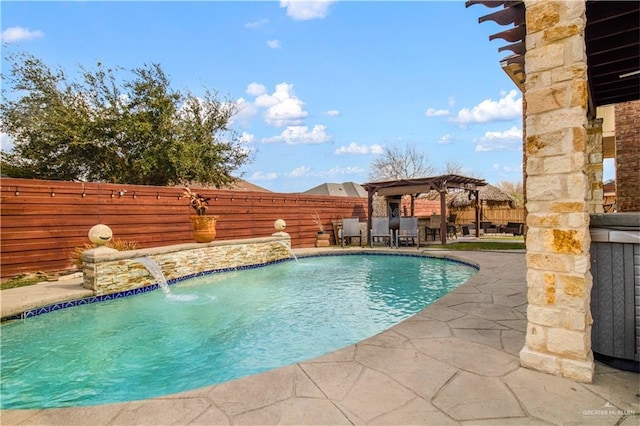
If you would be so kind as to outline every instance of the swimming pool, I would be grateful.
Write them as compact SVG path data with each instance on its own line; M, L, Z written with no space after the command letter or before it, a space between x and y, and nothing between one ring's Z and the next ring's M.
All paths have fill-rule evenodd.
M359 254L302 258L297 262L289 261L243 271L221 273L184 281L172 286L170 297L156 290L132 297L57 311L25 320L8 323L2 326L2 350L0 354L2 408L37 408L93 405L149 398L215 384L316 357L372 336L411 316L470 278L477 270L465 264L419 256Z

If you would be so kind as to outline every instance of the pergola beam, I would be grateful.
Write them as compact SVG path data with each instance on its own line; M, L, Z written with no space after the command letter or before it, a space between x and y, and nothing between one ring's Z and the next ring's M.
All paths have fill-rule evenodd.
M377 194L380 196L390 196L412 194L420 194L429 192L436 189L430 185L425 186L424 184L420 185L411 185L400 187L384 187L377 190Z

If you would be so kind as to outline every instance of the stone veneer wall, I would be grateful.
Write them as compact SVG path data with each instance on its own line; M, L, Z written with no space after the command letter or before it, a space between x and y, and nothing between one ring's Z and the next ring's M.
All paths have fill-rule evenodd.
M640 100L615 104L616 152L616 184L617 212L640 212Z
M587 66L584 35L586 6L584 1L526 0L526 79L524 95L527 107L525 122L526 176L528 224L527 250L528 320L525 346L520 353L521 364L526 367L586 382L593 380L594 365L591 343L590 293L592 285L589 254L590 241L587 197L589 182L585 171L587 164Z
M291 254L289 250L291 242L288 234L282 233L271 237L237 240L216 241L209 243L193 243L119 252L101 248L86 250L83 256L84 287L93 290L96 296L115 293L155 284L156 281L146 268L132 259L143 257L148 257L154 260L161 268L167 280L176 279L198 273L267 263L290 258Z

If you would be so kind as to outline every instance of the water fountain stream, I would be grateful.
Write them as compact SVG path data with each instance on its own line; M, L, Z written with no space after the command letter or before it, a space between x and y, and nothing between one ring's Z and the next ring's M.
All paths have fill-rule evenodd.
M298 260L296 256L293 252L289 245L282 241L277 241L277 243L284 247L290 254L294 259L297 263L298 261Z
M171 294L171 293L165 277L159 265L152 259L148 257L142 257L133 259L131 260L135 262L143 265L152 275L156 280L159 286L166 296Z

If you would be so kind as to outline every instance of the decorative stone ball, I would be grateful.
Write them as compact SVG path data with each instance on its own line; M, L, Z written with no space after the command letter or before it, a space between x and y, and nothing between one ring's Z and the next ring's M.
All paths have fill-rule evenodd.
M280 232L285 230L286 226L286 222L282 219L277 219L274 223L274 227L276 231Z
M91 228L88 234L89 240L98 246L102 246L111 240L113 235L111 228L106 225L102 224L97 224Z

